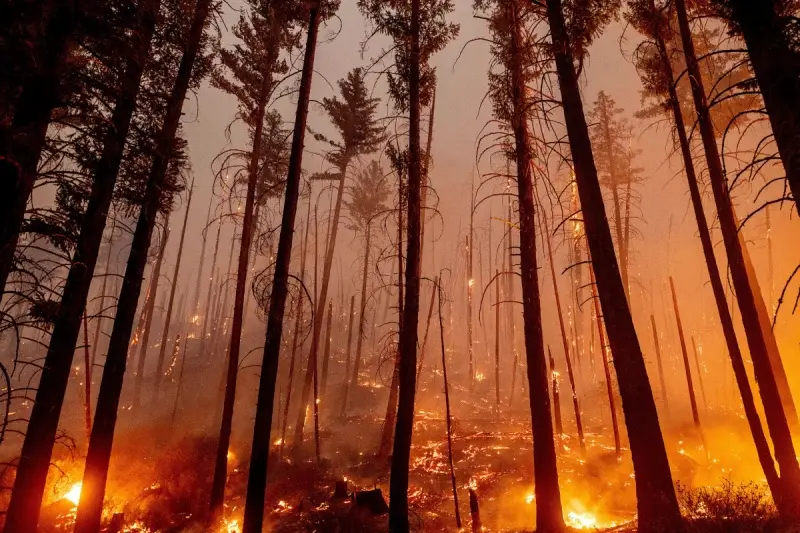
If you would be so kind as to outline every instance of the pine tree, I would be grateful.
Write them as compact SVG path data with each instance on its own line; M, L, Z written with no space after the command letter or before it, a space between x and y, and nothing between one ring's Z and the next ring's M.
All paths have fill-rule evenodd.
M421 205L423 166L420 139L420 108L429 103L435 83L435 73L429 62L432 55L444 48L458 33L459 27L445 19L454 7L450 0L359 0L358 4L361 11L375 26L378 31L392 38L395 45L395 71L388 77L390 97L399 113L408 113L409 120L408 133L407 242L404 301L401 313L398 358L399 398L391 469L389 529L397 533L406 533L409 529L408 504L408 475L413 424L416 381L421 255Z
M281 52L290 52L298 46L299 34L296 29L299 6L296 2L276 2L272 0L251 0L247 13L242 13L232 33L241 41L230 50L224 49L218 40L214 45L221 60L212 77L212 83L238 99L240 117L247 126L251 145L249 151L241 156L246 162L246 196L236 279L233 316L228 356L225 389L210 505L212 516L216 518L220 514L224 501L224 492L227 476L228 450L232 425L244 312L245 295L252 243L257 221L256 205L262 205L268 193L275 194L274 183L266 183L263 178L277 178L273 171L275 162L263 159L268 155L281 157L280 151L276 153L269 149L276 140L269 137L279 132L280 115L267 114L267 106L273 98L278 81L290 70ZM268 148L268 153L262 154L263 148Z
M542 330L540 290L537 273L538 267L532 165L534 155L528 126L533 108L528 91L528 83L536 73L534 47L526 37L533 9L519 0L475 1L475 7L488 15L492 39L492 55L501 70L490 72L490 96L492 100L495 118L501 122L503 130L514 139L506 143L507 157L515 163L519 217L520 263L526 355L532 428L534 439L533 449L537 531L556 532L564 530L549 393L549 383ZM499 381L496 389L499 396Z
M367 284L369 269L373 230L373 224L377 217L387 212L388 208L385 203L390 193L389 185L380 164L376 161L371 161L364 169L356 172L353 184L350 188L350 199L343 202L349 214L350 224L347 229L363 235L364 246L361 291L358 319L358 330L356 344L356 351L349 389L355 391L358 385L365 326L365 314L367 302ZM347 389L345 390L344 409L347 403Z
M288 172L280 233L267 320L267 329L260 376L243 523L243 533L255 533L261 531L264 513L264 500L266 488L268 458L275 398L276 383L285 307L288 293L289 271L296 213L300 188L303 149L319 25L335 15L340 3L336 0L318 0L305 4L307 8L307 34Z
M326 155L326 160L335 167L334 171L312 176L312 180L332 180L338 183L336 189L336 197L330 229L326 244L326 251L322 274L322 281L316 307L309 360L304 382L295 433L295 448L301 444L306 409L313 372L313 363L317 358L323 316L326 304L345 188L345 179L352 159L375 152L384 139L383 130L375 117L380 100L369 96L369 90L365 81L365 73L360 67L348 72L346 78L338 81L341 97L324 98L322 105L340 136L340 140L333 140L319 134L314 135L317 139L329 145L331 149Z
M620 3L607 1L571 2L547 0L545 8L553 46L552 51L555 64L584 223L600 300L614 358L635 473L639 531L674 531L680 528L680 515L663 438L642 352L627 301L604 208L598 172L594 160L588 126L584 113L576 69L576 60L581 61L590 42L615 15Z

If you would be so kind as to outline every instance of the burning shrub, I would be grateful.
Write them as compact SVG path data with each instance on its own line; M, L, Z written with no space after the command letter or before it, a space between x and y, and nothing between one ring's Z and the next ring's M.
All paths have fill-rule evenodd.
M690 488L678 483L678 495L683 513L690 525L690 530L707 532L716 531L739 531L743 532L768 530L774 527L777 520L777 511L767 489L763 486L754 482L736 483L726 477L719 486Z

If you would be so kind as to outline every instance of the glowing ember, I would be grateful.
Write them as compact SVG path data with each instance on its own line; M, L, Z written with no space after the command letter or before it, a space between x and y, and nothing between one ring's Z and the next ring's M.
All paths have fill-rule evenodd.
M486 377L483 373L479 372L477 372L475 376L476 381L481 382L485 380L486 378Z
M273 443L274 446L278 446L282 444L284 439L278 438Z
M68 500L72 502L76 507L79 503L81 492L82 484L83 483L79 482L72 485L67 493L62 498Z
M240 532L238 520L232 519L228 519L230 520L225 520L222 531L222 533L238 533Z
M525 497L525 503L527 504L531 504L535 500L535 496L534 493L530 492Z
M585 513L569 512L567 516L566 523L568 526L578 529L597 528L598 526L597 518L589 513Z
M229 450L227 453L227 459L228 461L232 461L235 460L235 456L232 451Z

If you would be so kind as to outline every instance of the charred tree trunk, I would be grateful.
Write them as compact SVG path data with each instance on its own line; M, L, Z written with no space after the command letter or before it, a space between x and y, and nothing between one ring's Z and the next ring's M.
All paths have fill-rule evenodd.
M197 273L197 278L195 283L194 296L191 302L194 302L191 313L190 322L194 323L195 316L198 316L200 307L200 299L201 283L205 259L208 231L211 219L211 212L214 196L212 192L209 202L206 221L202 231L202 238L200 258Z
M146 359L152 322L155 309L155 304L160 278L160 272L169 236L169 214L164 222L164 234L162 238L161 247L155 265L151 274L151 289L147 304L147 308L145 314L145 322L141 340L139 347L138 354L136 378L134 384L134 392L133 407L136 408L140 407L141 394L144 378Z
M669 103L680 147L699 235L709 278L733 371L741 397L745 413L761 465L775 501L780 502L780 483L768 442L759 417L744 361L736 335L732 316L728 304L722 279L717 264L710 233L704 210L688 137L686 133L683 116L675 85L673 72L659 20L655 18L653 32L663 70L669 89ZM663 375L660 352L654 317L651 315L656 352L658 359L665 410L667 410L667 395ZM654 12L655 4L651 3L651 8Z
M680 528L681 518L652 391L649 383L644 359L627 302L625 288L619 273L593 156L576 73L572 49L565 22L562 0L546 0L547 13L553 42L553 49L570 146L575 168L577 186L601 304L606 318L630 443L635 475L639 526L640 531L673 531Z
M107 282L110 270L113 237L116 226L116 215L112 215L112 225L109 240L107 253L104 270L103 279L100 292L100 301L98 307L98 312L95 329L93 337L92 347L91 366L90 377L92 376L96 362L99 343L100 334L102 327L104 317Z
M125 141L139 90L144 61L149 49L159 3L144 2L140 16L140 41L134 44L132 54L126 64L119 95L111 119L112 125L104 137L102 154L94 173L89 201L81 225L81 229L42 371L35 400L26 431L4 530L10 533L36 532L47 475L81 322L95 268ZM21 199L21 210L12 212L0 209L3 217L10 213L11 218L1 221L2 232L11 231L10 238L0 237L0 295L8 273L5 255L12 259L21 221L51 112L57 103L59 74L66 59L68 38L77 15L73 2L52 2L56 7L47 30L46 54L40 71L33 79L38 85L25 89L37 94L23 92L13 121L19 128L12 146L13 162L10 175L0 175L0 181L17 180L15 187ZM25 141L21 154L15 143ZM135 300L130 322L135 313ZM26 100L35 95L36 100Z
M364 259L362 274L361 294L359 311L358 334L356 342L356 351L350 388L355 390L358 385L358 377L360 366L363 342L364 338L365 316L367 296L367 283L370 249L371 224L368 224L366 229Z
M561 413L560 398L558 380L557 381L558 374L555 368L555 362L548 344L548 350L550 370L552 385L553 406L556 431L557 435L563 435L563 427Z
M172 90L168 99L165 118L157 138L158 146L152 164L144 195L143 202L135 230L120 296L99 391L94 423L86 463L81 497L75 531L90 533L97 531L99 526L119 403L126 367L128 347L152 234L162 194L162 186L172 154L183 105L188 89L190 78L210 9L211 0L198 0L181 60Z
M702 376L702 372L699 360L699 356L697 347L694 336L690 336L690 340L692 345L695 364L697 375L698 383L700 387L701 392L701 396L703 400L706 411L708 410L708 403L706 395L703 381Z
M409 156L407 198L408 205L405 286L405 298L401 316L398 357L399 392L396 424L391 465L389 528L394 533L409 533L408 502L408 485L410 454L413 427L416 379L420 281L422 164L420 147L420 0L411 0L410 27L409 112Z
M654 339L654 344L657 362L662 399L663 399L665 413L669 416L668 398L662 361L659 339L654 315L650 314L650 318Z
M292 349L287 379L287 390L283 413L283 421L281 429L280 446L280 454L282 457L286 441L286 433L293 385L294 371L296 364L296 357L300 335L300 331L303 321L303 312L305 297L305 292L302 286L298 288L298 295L297 314L295 322L292 345ZM308 242L309 236L311 204L309 200L305 231L302 247L300 263L300 280L304 282L306 270L306 263Z
M20 95L14 106L14 116L7 131L0 131L0 294L3 294L11 269L29 198L33 189L39 158L44 145L52 111L61 103L61 78L67 66L70 52L69 42L80 14L77 0L48 0L42 10L42 18L46 23L41 41L33 45L39 49L34 55L39 66L23 85ZM7 530L11 533L21 527L16 509L17 501L14 512L7 519ZM28 522L26 526L35 528L35 523ZM38 509L31 517L38 519ZM28 506L39 505L35 502L27 502Z
M544 349L541 315L541 300L538 276L535 213L533 194L532 155L526 119L527 103L525 93L524 67L522 61L523 45L519 3L514 1L507 4L507 14L510 24L510 55L511 93L513 109L511 125L514 133L518 195L520 250L520 267L523 307L523 323L532 429L534 438L533 449L536 510L536 530L542 533L565 531L561 501L550 403L547 362Z
M709 176L734 288L736 295L764 408L768 428L773 441L776 459L780 468L781 480L781 494L779 502L782 514L793 517L800 516L800 471L786 415L770 360L763 329L758 316L753 288L748 277L730 198L711 121L706 97L693 44L684 0L676 0L676 9L694 102L709 172Z
M346 413L346 409L349 385L349 379L351 363L351 348L352 344L353 322L354 312L355 296L354 293L351 297L348 319L346 351L346 363L343 382L343 395L340 416L344 417Z
M331 337L332 333L331 329L332 323L332 301L329 301L326 326L326 334L323 360L322 365L322 375L320 395L325 397L326 393L328 376L331 342Z
M500 412L500 299L500 275L499 270L496 270L495 277L495 335L494 364L495 398L495 416L499 418Z
M800 214L800 107L796 104L800 91L800 56L790 43L790 16L779 16L778 11L783 3L778 0L760 0L755 2L747 0L731 0L727 4L747 46L752 67L762 95L778 149L797 210Z
M440 335L442 363L444 386L446 424L446 428L448 444L448 459L450 472L452 491L454 499L454 509L457 528L462 528L458 498L456 477L454 467L452 448L452 433L450 403L445 344L441 287L438 282L438 276L433 287L434 294L438 294L438 311Z
M233 419L244 312L244 304L252 239L257 220L254 216L264 124L264 118L273 81L269 69L274 61L272 53L268 53L261 70L262 82L259 92L259 97L252 117L255 124L248 168L248 179L236 279L235 295L223 402L220 428L211 493L210 506L212 521L216 522L221 516L224 500L225 486L227 479L227 458ZM270 28L275 31L276 24L275 17L270 14Z
M194 183L192 182L189 193L186 208L178 249L178 253L171 283L171 286L163 329L156 369L153 399L157 402L159 398L160 386L163 372L163 368L167 345L169 340L169 335L175 295L177 288L186 231L191 204Z
M618 458L621 454L621 438L616 409L616 405L613 385L608 358L608 353L603 326L604 318L601 313L593 270L590 270L590 282L592 286L592 299L594 303L596 324L597 328L600 347L601 357L606 385L608 399L615 445L615 452Z
M206 301L201 336L201 352L203 352L206 344L207 328L209 322L209 318L215 305L212 305L214 294L214 283L219 272L217 266L217 262L222 224L221 216L218 223L218 228L212 262L211 269L207 291Z
M673 279L670 275L669 281L679 340L681 348L682 357L687 384L693 421L698 432L702 435L702 431L693 383L687 349L681 321Z
M420 350L420 359L417 371L417 386L419 386L420 379L426 353L426 349L431 320L438 290L438 276L434 281L434 285L431 294L431 300L429 305L429 309L423 341Z
M558 317L566 363L572 396L573 407L577 430L581 449L585 451L585 441L580 409L572 363L563 315L560 299L560 293L558 288L552 252L549 228L544 214L542 218L544 225L551 277L553 285ZM555 384L555 378L553 380Z
M243 523L243 533L255 533L261 531L263 520L268 458L279 356L285 306L288 290L289 270L296 213L300 186L303 149L320 17L320 8L317 2L310 7L308 32L297 106L281 227L267 322L267 330L260 378Z

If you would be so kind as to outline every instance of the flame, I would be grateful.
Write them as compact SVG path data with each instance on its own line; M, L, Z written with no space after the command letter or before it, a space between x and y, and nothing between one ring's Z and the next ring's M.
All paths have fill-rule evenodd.
M229 450L228 449L227 455L227 459L228 461L232 461L235 460L235 456L233 452Z
M220 533L238 533L240 532L238 520L233 519L229 519L224 521L223 527Z
M598 528L598 523L597 518L593 515L589 513L568 512L566 523L569 527L578 529Z
M477 372L475 376L476 381L481 382L485 380L486 378L486 376L481 372Z
M525 503L528 504L532 504L535 499L535 494L532 492L530 492L526 494L525 499Z
M471 288L473 287L475 283L475 279L473 278L472 278L468 280L468 287Z
M76 506L79 504L82 486L82 482L77 482L71 486L67 493L61 498L68 500Z

